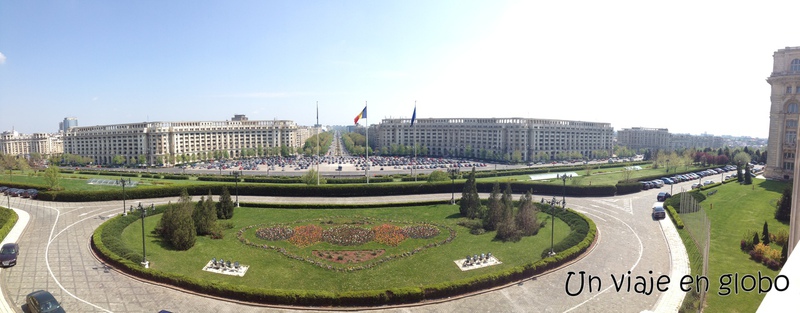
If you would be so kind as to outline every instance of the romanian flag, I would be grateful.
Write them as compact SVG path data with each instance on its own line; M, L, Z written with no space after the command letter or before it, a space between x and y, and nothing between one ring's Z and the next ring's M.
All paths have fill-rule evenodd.
M415 122L416 116L416 106L415 106L412 116L410 124L410 126L413 126Z
M362 118L367 118L367 108L365 105L365 107L360 114L355 117L354 122L356 124L358 124L358 121Z

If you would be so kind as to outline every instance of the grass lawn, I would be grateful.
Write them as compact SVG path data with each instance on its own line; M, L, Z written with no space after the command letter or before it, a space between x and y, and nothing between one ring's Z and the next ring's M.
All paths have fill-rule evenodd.
M775 277L780 273L750 259L748 254L740 250L740 241L747 230L762 232L764 222L768 222L770 233L776 233L781 230L788 230L789 226L774 219L775 204L788 184L784 183L754 179L752 185L740 185L736 183L729 183L716 188L718 192L701 203L711 221L711 239L708 276L710 284L707 299L705 312L755 312L763 299L764 294L759 294L757 289L751 293L740 290L738 294L733 294L733 284L729 285L732 294L725 296L719 295L721 286L720 277L726 274L739 274L740 278L748 274L758 277L759 271L764 276ZM780 249L780 245L772 244L773 249ZM749 286L752 282L748 279L745 283Z
M615 185L621 180L625 179L624 166L619 167L598 169L591 169L588 177L586 169L582 170L574 171L578 176L572 178L567 181L567 184L576 185ZM641 170L632 172L630 179L636 181L640 177L659 175L666 177L673 176L672 173L666 173L664 168L652 169L652 165L643 165ZM497 181L501 182L512 181L530 181L530 175L505 176L479 178L475 181L482 182L490 182ZM542 180L537 182L557 184L559 185L563 183L560 179L553 179L551 180ZM678 171L694 170L699 168L693 167L686 168L681 167ZM566 172L563 170L559 170L554 172Z
M152 232L161 215L145 218L145 225L147 257L153 269L204 279L216 284L260 286L266 289L339 291L374 290L395 287L416 287L448 281L453 281L499 271L538 260L542 251L550 246L550 236L549 222L536 236L526 237L517 243L494 241L494 232L472 236L467 228L457 225L458 221L464 220L458 213L458 207L449 205L367 209L321 209L317 210L287 209L237 208L231 222L236 226L226 231L223 240L213 240L207 237L198 237L195 246L187 251L174 251ZM241 229L250 225L283 223L292 226L315 224L321 225L319 220L300 223L295 221L321 219L337 219L337 217L368 217L385 221L425 222L447 226L457 231L457 235L452 242L427 249L413 255L384 262L372 268L349 272L335 272L304 262L288 258L276 251L248 246L237 240L236 233ZM267 241L254 236L256 227L245 232L245 237L254 242L284 247L304 257L311 257L311 250L361 250L386 249L388 253L411 250L424 244L424 239L406 239L397 249L373 242L358 246L337 246L326 243L319 243L306 247L297 247L286 241ZM239 262L250 267L245 277L230 276L201 271L205 264L213 257ZM504 264L463 272L452 262L469 254L479 254L489 252L496 256ZM136 222L127 227L123 233L123 240L131 249L138 250L142 247L141 222ZM559 242L569 234L569 227L560 220L556 220L554 241ZM434 241L450 235L444 227ZM544 222L548 215L540 212L539 220ZM381 225L380 221L370 226Z

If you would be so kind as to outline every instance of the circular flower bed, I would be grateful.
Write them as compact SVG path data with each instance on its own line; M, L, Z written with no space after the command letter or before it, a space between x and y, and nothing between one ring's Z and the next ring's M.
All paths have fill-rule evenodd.
M420 246L412 247L391 253L382 253L376 254L374 259L360 258L365 264L356 265L328 263L327 256L320 257L317 250L309 256L303 256L286 248L253 242L245 238L245 232L251 229L276 231L281 225L253 225L242 228L237 233L238 240L248 246L275 251L289 258L312 264L321 268L338 272L349 272L373 268L385 262L407 257L431 248L450 243L456 236L456 231L448 226L425 223L415 223L406 221L384 220L372 218L363 218L364 222L358 225L365 225L372 224L376 221L385 222L381 225L368 230L349 223L341 226L336 226L326 229L314 224L298 226L293 228L293 234L287 241L299 247L309 246L324 240L333 244L350 245L360 245L374 240L388 245L397 246L406 238L413 238L430 239L438 235L441 229L446 229L449 234L447 238L434 241L423 242ZM331 225L335 223L320 219L295 221L298 223L306 223L312 221L321 222L322 225ZM392 224L413 224L402 228ZM337 251L343 255L353 251ZM345 257L338 261L338 254L335 262L344 261ZM326 251L333 256L333 252Z

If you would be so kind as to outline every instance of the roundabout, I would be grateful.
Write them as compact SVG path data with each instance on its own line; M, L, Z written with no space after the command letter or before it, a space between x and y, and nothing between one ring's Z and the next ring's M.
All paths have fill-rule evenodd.
M10 206L30 213L31 220L20 239L22 247L19 266L2 270L2 287L11 308L19 312L26 293L33 288L48 288L66 307L83 312L137 312L162 310L208 312L261 312L266 308L242 302L226 301L194 293L176 290L162 285L131 279L93 257L87 244L92 232L103 222L119 214L120 201L85 203L64 203L14 199ZM462 297L419 303L397 308L385 307L373 308L385 311L421 312L477 310L484 311L553 311L593 311L597 310L637 312L656 308L662 293L649 296L605 291L570 296L564 291L568 272L584 271L594 274L624 273L630 269L635 274L645 274L651 270L657 275L670 273L669 250L659 223L646 219L650 212L636 209L651 204L654 192L642 192L637 194L611 198L573 198L570 207L584 213L597 223L600 235L596 245L586 256L565 268L560 268L541 276ZM242 202L296 203L320 203L331 202L326 198L242 197ZM355 198L339 199L335 201L349 203L402 202L408 200L401 197ZM450 194L434 194L414 197L423 201L449 199ZM164 204L175 199L144 199L145 203ZM298 308L273 306L272 311L291 311ZM346 310L347 308L317 308L311 310ZM424 265L415 270L422 272L430 271ZM473 251L457 253L460 258ZM455 258L446 261L456 270L452 262ZM199 260L205 264L211 257ZM619 308L620 300L627 304Z

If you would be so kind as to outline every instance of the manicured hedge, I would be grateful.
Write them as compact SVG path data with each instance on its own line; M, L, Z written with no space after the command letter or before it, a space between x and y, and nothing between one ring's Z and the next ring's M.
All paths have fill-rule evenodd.
M237 286L221 285L191 277L142 268L140 264L141 256L124 246L120 241L122 231L137 219L134 215L117 216L102 224L95 230L91 243L92 248L100 258L109 264L129 274L160 283L168 284L196 292L243 301L273 304L308 306L337 306L353 307L411 303L434 299L446 298L499 286L525 279L562 265L578 257L590 247L596 236L596 226L592 221L579 213L567 209L556 214L571 226L572 231L570 235L559 243L556 255L497 273L491 273L471 278L419 287L394 288L387 290L376 290L337 292L317 290L291 290L267 289L250 286ZM159 206L155 212L163 212L164 206ZM570 247L566 247L570 243L575 243Z
M303 183L302 177L292 176L279 176L277 177L245 177L244 182L259 183L285 184L299 183Z
M18 217L17 213L12 210L8 208L0 207L0 241L5 238L16 223L19 217Z
M684 227L684 223L683 223L681 218L677 211L671 206L667 205L666 210L668 211L672 221L678 229L683 229Z
M616 186L617 194L620 195L634 193L638 192L642 190L642 185L638 182L619 182Z
M163 179L174 180L189 180L190 176L184 175L165 175L167 174L163 175Z
M208 181L227 182L241 182L241 178L232 177L228 176L202 176L197 178L198 181Z
M441 182L432 183L422 182L418 184L382 184L304 185L278 184L264 185L240 183L238 187L239 195L265 196L308 197L356 197L406 195L461 192L463 188L463 183ZM616 192L616 186L584 186L570 185L562 186L531 182L512 182L510 185L513 193L524 193L532 190L535 195L560 195L564 193L569 196L613 196ZM170 197L179 196L182 189L186 189L189 195L206 195L210 191L214 194L221 194L222 186L227 186L229 190L233 190L234 184L225 185L219 184L210 185L200 184L181 186L142 186L126 189L126 195L128 199L136 199ZM56 192L48 191L40 193L39 199L49 201L80 202L122 200L124 192L120 189L116 190L90 191L64 191ZM490 192L494 183L486 182L476 183L477 191L486 193Z
M362 177L358 178L325 178L327 184L363 184L367 183L366 177ZM381 183L392 182L395 180L391 177L375 177L369 179L369 183Z
M354 209L377 208L399 207L416 206L425 206L434 205L449 204L451 200L441 200L437 201L423 201L399 203L378 203L356 204L338 204L334 206L329 204L307 204L285 203L257 203L241 202L240 205L245 207L264 208L295 209Z

